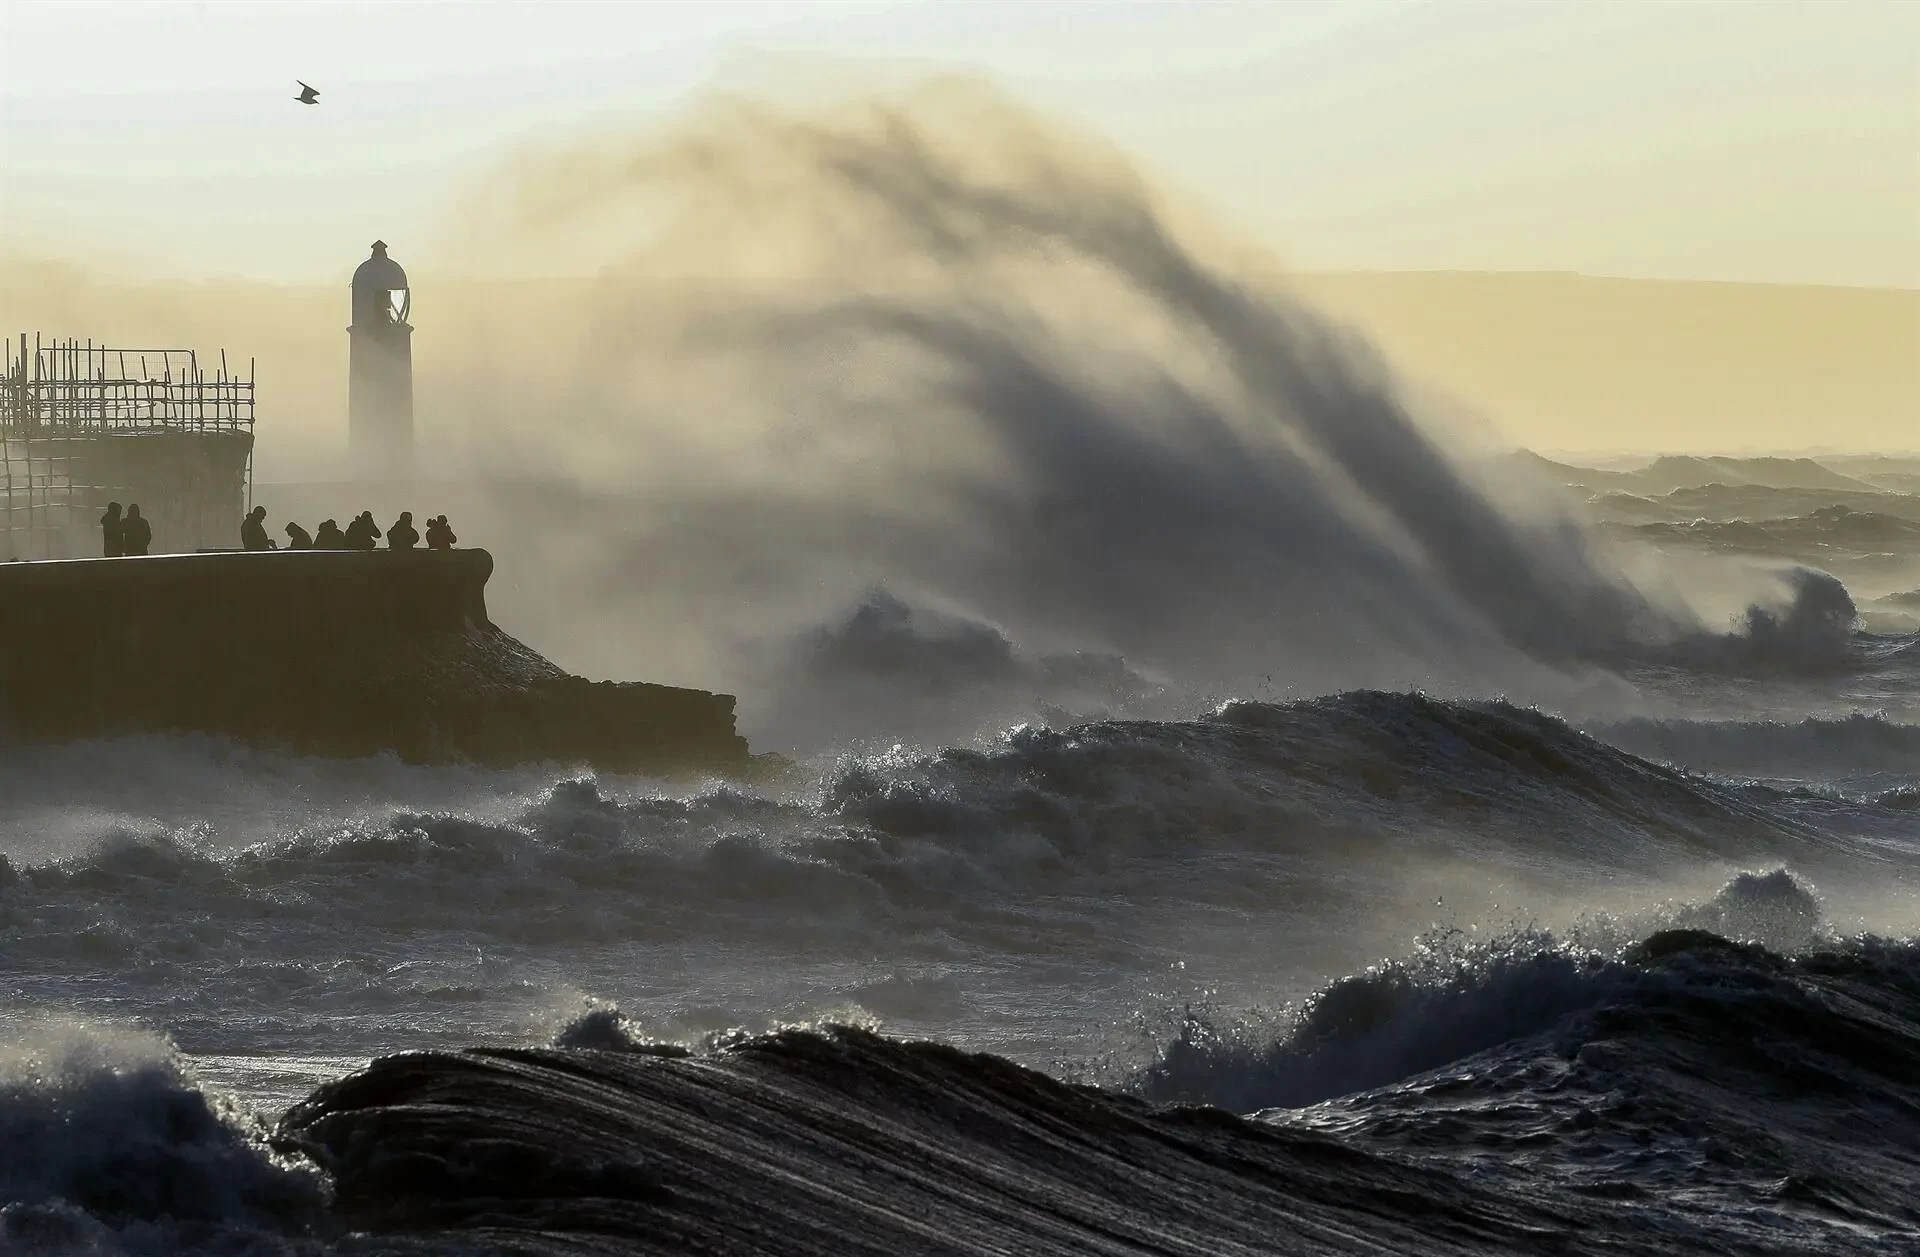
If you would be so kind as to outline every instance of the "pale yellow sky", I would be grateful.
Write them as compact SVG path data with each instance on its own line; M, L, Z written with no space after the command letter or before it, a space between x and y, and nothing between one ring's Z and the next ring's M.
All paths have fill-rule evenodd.
M382 236L404 257L423 256L458 182L517 144L671 113L704 87L791 63L838 62L851 76L959 69L983 73L1037 108L1106 134L1188 198L1208 206L1301 269L1554 270L1641 277L1920 287L1920 3L1055 4L858 2L758 3L326 4L0 1L0 251L41 253L136 273L335 282ZM322 90L318 108L295 105L296 77Z

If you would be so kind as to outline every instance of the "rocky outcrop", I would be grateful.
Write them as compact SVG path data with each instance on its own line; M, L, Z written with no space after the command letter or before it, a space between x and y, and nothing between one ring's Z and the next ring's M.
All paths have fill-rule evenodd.
M592 682L566 673L489 621L483 593L494 563L484 550L392 552L301 551L181 555L0 565L0 730L14 740L57 741L135 733L186 731L210 733L311 754L349 756L389 752L416 761L468 760L490 765L538 761L586 764L609 771L738 773L752 764L745 742L735 733L733 696L643 683Z

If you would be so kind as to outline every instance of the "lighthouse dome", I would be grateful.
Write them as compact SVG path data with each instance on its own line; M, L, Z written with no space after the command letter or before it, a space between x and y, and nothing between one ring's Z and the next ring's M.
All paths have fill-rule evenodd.
M385 291L403 290L409 287L404 269L387 255L385 243L377 241L372 247L372 256L357 267L352 279L352 288Z

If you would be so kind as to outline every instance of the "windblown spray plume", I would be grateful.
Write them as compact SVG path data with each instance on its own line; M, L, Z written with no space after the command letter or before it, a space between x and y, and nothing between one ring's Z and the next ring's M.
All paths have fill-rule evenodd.
M589 566L596 586L685 593L674 609L761 641L798 634L766 663L785 687L824 667L845 694L849 637L891 626L875 664L893 694L1035 689L1060 651L1119 658L1192 694L1256 685L1319 691L1361 684L1546 687L1547 670L1659 651L1703 633L1692 612L1636 589L1567 510L1506 507L1412 414L1386 368L1362 341L1293 300L1266 267L1185 230L1137 172L1101 143L1045 125L981 88L946 83L902 98L807 110L734 99L713 103L671 130L525 157L503 195L481 201L474 240L522 265L602 263L564 384L542 382L564 453L544 466L612 497L629 523ZM525 403L493 393L492 432L525 432ZM977 673L954 675L955 623L968 624ZM1807 615L1757 616L1756 628L1798 627ZM522 440L495 447L524 460Z

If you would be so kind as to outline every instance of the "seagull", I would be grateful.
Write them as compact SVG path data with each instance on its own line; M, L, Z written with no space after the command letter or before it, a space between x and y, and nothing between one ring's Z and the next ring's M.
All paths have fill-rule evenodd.
M296 80L304 90L296 99L299 103L309 105L317 104L318 91L302 81Z

